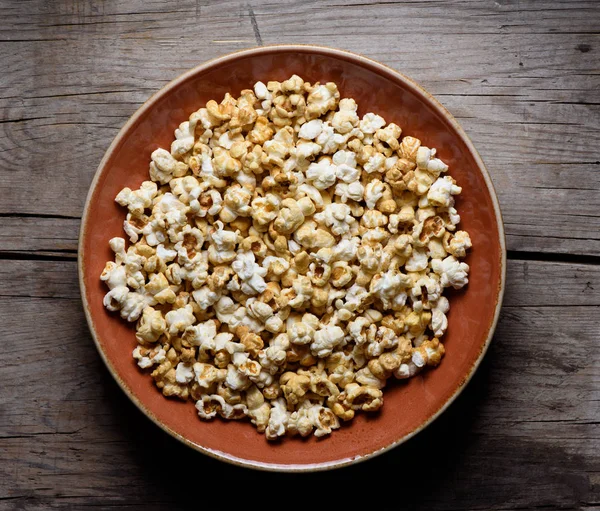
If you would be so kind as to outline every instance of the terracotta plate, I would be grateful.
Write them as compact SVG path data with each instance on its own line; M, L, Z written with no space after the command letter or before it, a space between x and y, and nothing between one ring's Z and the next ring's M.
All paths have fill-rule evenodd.
M489 176L474 147L456 121L430 94L398 72L361 56L329 48L293 45L255 48L225 56L199 66L171 82L152 97L135 113L118 134L100 164L90 189L83 217L79 247L79 273L82 298L88 323L97 347L109 370L132 401L152 420L167 432L197 450L225 461L267 470L290 471L324 470L364 460L400 444L421 430L439 415L456 397L477 368L490 342L497 321L503 293L505 273L505 244L499 205ZM151 151L159 147L169 148L176 127L210 99L220 100L227 91L235 95L259 81L284 80L294 73L311 82L335 81L343 96L354 98L358 102L360 115L372 111L401 126L404 133L420 138L427 146L436 148L463 190L456 205L462 219L461 227L470 233L474 246L466 260L471 268L469 286L450 297L449 327L445 337L446 355L439 367L405 382L396 382L384 389L385 404L378 415L362 414L326 439L288 439L279 443L269 443L248 422L200 421L192 402L183 403L165 398L154 386L150 377L139 371L130 354L136 344L133 327L103 308L102 299L107 290L98 278L106 261L113 258L107 242L113 236L123 236L124 210L114 203L114 196L125 186L136 187L147 178Z

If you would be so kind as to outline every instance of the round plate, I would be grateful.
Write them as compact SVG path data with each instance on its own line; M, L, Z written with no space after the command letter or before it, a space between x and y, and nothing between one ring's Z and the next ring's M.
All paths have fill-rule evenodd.
M288 45L255 48L224 56L196 67L168 84L148 100L123 127L102 159L88 194L81 227L78 260L80 285L86 317L96 345L110 372L131 400L158 426L194 449L227 462L266 470L289 471L325 470L368 459L404 442L428 425L455 399L477 368L492 338L502 301L505 277L505 241L499 205L488 172L469 139L453 117L429 93L401 74L377 62L355 54L324 47ZM420 138L426 146L437 148L439 157L450 166L449 172L463 189L456 206L462 218L460 227L470 233L473 247L465 261L471 266L469 286L450 296L449 328L443 340L447 353L439 367L426 371L407 381L390 383L384 391L384 406L375 416L363 413L325 438L288 438L271 444L248 422L214 420L210 422L199 420L192 401L185 403L163 397L149 376L138 369L131 354L136 344L133 326L103 308L102 299L107 290L99 278L106 261L114 259L107 243L111 237L124 236L122 225L126 212L114 202L115 195L125 186L136 188L147 178L151 151L159 147L169 148L176 127L210 99L220 101L227 91L235 96L258 81L283 80L295 73L310 82L335 81L343 97L352 97L358 102L360 115L372 111L401 126L403 133Z

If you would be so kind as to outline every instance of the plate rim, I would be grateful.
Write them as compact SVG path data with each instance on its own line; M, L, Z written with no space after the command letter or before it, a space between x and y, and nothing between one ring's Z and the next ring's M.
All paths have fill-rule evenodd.
M439 417L456 399L471 380L487 352L496 329L503 301L506 282L506 238L502 214L497 194L491 177L481 157L465 131L454 117L432 94L406 75L378 61L351 51L320 45L298 44L274 44L248 48L228 53L206 61L182 73L152 94L128 119L114 138L104 154L95 172L86 197L81 219L78 245L77 266L80 294L87 324L97 350L111 375L130 400L140 411L162 430L192 449L224 462L248 468L272 472L314 472L343 467L374 458L404 443L422 431ZM100 344L93 320L85 283L85 268L83 250L89 219L90 204L104 168L126 133L148 109L174 88L194 75L212 67L247 56L252 56L291 51L306 53L316 53L358 63L394 80L402 82L415 93L425 98L430 105L439 112L463 141L481 173L491 198L497 227L500 250L500 279L494 313L485 341L482 345L478 356L468 372L449 398L442 403L438 410L425 419L417 428L386 446L366 454L324 462L306 464L298 463L285 464L279 463L269 463L238 457L228 453L196 444L164 424L149 410L119 376Z

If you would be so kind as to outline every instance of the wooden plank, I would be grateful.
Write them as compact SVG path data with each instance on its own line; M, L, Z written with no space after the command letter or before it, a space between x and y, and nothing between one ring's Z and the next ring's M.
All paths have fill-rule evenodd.
M600 330L597 319L600 308L600 266L528 261L509 261L506 299L495 338L477 374L457 401L430 427L407 444L363 464L333 472L293 476L295 482L325 497L332 487L364 484L376 472L379 486L393 485L406 507L436 510L533 508L538 507L592 509L600 499L600 457L598 453L600 410L600 362L595 353ZM4 261L3 271L14 278L0 278L0 320L5 332L0 348L4 391L0 397L0 493L0 509L72 509L86 506L152 510L185 509L197 502L198 494L181 481L211 473L211 480L243 480L245 485L273 485L274 497L289 498L290 475L250 471L214 461L179 444L150 423L119 390L104 367L89 336L79 301L75 261ZM219 492L203 492L203 504L223 502Z
M494 179L505 216L509 249L600 256L600 192L598 161L600 85L597 56L600 39L594 20L599 4L592 2L506 2L490 4L478 2L380 2L368 6L355 1L340 9L332 2L259 2L252 4L252 17L247 2L229 1L221 3L182 1L166 11L160 2L22 2L8 2L0 22L0 60L5 71L0 83L0 173L4 192L0 198L0 215L39 214L79 217L94 170L121 125L150 94L192 65L227 52L257 44L256 28L263 44L289 42L327 44L360 52L401 70L429 89L458 117L479 150ZM59 229L36 249L54 250L65 244ZM0 242L12 237L10 226L0 226Z
M0 216L0 255L7 256L11 254L20 253L29 255L44 252L73 257L77 249L80 219L76 217L72 218L33 216L29 217L23 216L12 216L4 217Z

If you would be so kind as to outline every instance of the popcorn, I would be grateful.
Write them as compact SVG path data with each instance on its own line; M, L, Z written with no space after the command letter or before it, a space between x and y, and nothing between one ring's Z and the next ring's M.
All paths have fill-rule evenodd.
M281 201L277 195L270 193L263 197L258 197L252 200L251 206L252 208L252 219L260 226L265 226L277 218L279 211Z
M376 275L372 280L370 286L370 293L374 296L380 299L385 309L398 310L406 303L407 295L406 290L411 280L405 275L401 273L390 270L386 272Z
M298 137L308 140L313 140L319 136L323 129L323 121L319 119L314 119L303 124L298 133Z
M265 432L266 439L273 440L285 435L287 423L289 419L289 413L287 410L286 402L282 397L272 401L272 404L269 420Z
M469 267L466 263L458 261L455 257L451 255L442 260L436 259L432 260L431 265L434 272L440 275L440 282L443 287L447 287L451 286L455 289L459 289L465 286L468 282L468 277Z
M154 151L151 156L152 161L150 165L149 175L152 180L161 184L165 184L175 177L182 177L188 171L188 166L184 163L177 160L166 150L159 148Z
M384 119L380 116L373 113L366 113L363 117L359 124L359 127L362 132L366 134L374 134L378 129L382 128L386 124Z
M448 326L448 321L446 315L449 309L449 303L446 297L440 297L436 305L432 308L431 329L436 337L441 337L445 332Z
M151 307L147 307L143 309L142 316L138 325L136 334L136 338L140 344L153 343L157 341L167 328L166 322L159 310L156 310Z
M322 327L314 333L314 339L310 346L311 352L315 357L324 358L330 355L336 347L343 345L345 336L343 330L338 326L326 326Z
M377 179L371 181L366 185L364 195L364 199L369 209L374 209L378 201L383 197L385 189L384 183Z
M360 182L357 181L349 183L339 183L336 185L335 192L336 195L340 196L342 203L347 203L349 200L360 201L362 200L364 193L364 186Z
M360 409L367 411L377 411L383 404L383 394L381 390L374 387L360 385L356 383L350 383L345 387L344 392L340 394L339 399L345 406L354 410Z
M340 95L336 84L332 82L329 82L324 85L316 85L307 97L307 114L312 119L319 117L328 111L334 109L338 103Z
M266 274L267 270L256 263L254 255L252 252L238 252L236 258L232 263L232 267L242 282L241 291L248 295L254 295L262 293L266 288L267 286L263 278Z
M168 334L174 336L179 332L183 332L188 327L194 324L195 320L192 305L189 304L184 307L178 309L174 309L166 313L165 317Z
M422 271L426 269L428 265L428 256L425 250L414 249L411 254L405 265L406 270L410 272L417 272Z
M443 246L446 251L457 258L465 257L468 249L471 248L472 244L469 234L465 231L458 231L453 234L446 232L443 239Z
M327 205L323 211L314 215L315 220L328 226L333 234L340 235L349 233L356 222L354 218L351 214L350 208L346 204L332 203Z
M339 109L333 116L331 123L334 129L339 133L344 134L350 132L359 123L359 118L356 112L357 110L357 103L352 99L345 98L339 101Z
M251 191L237 184L236 184L229 187L226 191L223 198L223 206L219 214L219 218L225 223L231 223L239 216L250 216L252 210L251 209L250 204L252 197Z
M336 180L337 167L331 163L331 160L324 158L317 163L311 163L306 172L306 177L312 182L313 186L319 190L323 190L332 186Z
M121 190L114 200L122 206L126 206L133 215L141 215L145 209L149 209L152 205L152 201L157 194L158 187L154 181L144 181L138 190L133 191L127 187Z
M176 368L176 381L179 383L187 383L191 382L194 377L194 372L192 367L180 362Z
M461 261L473 244L467 232L456 228L460 221L454 198L463 191L448 174L448 166L437 157L437 151L371 112L359 119L355 100L341 97L335 83L309 84L296 75L282 82L258 82L235 98L228 93L219 104L212 99L178 126L170 151L160 148L152 152L148 179L136 189L123 188L114 200L128 210L122 227L131 244L126 251L124 237L112 238L109 243L114 255L100 275L108 290L103 301L106 308L135 323L136 348L131 352L140 369L147 369L162 394L195 401L199 418L247 419L270 441L286 436L327 436L358 413L377 411L383 404L383 390L392 377L403 380L440 363L446 350L440 340L448 328L449 301L443 294L446 287L463 288L468 282L469 266Z
M363 165L363 170L369 174L380 171L384 168L385 162L385 156L379 153L375 153L375 154L369 157L367 161Z
M276 231L281 234L289 234L295 231L303 224L305 217L303 213L301 205L293 199L287 198L281 202L281 208L279 211L278 215L273 224Z
M393 123L389 123L385 128L378 129L375 133L375 147L384 154L389 157L392 153L400 148L400 144L398 140L402 131L400 127Z
M321 150L323 154L330 154L335 152L344 144L345 140L345 136L335 132L334 128L327 122L323 123L321 132L315 140L316 143L321 146Z
M132 357L138 361L137 363L140 368L145 369L149 368L157 364L160 364L166 360L166 353L164 349L160 347L155 348L151 350L139 345L133 350Z
M437 179L431 186L427 194L427 198L430 204L441 207L448 207L453 205L454 203L452 196L458 194L462 191L461 187L456 186L454 180L449 176L445 176L445 177Z

